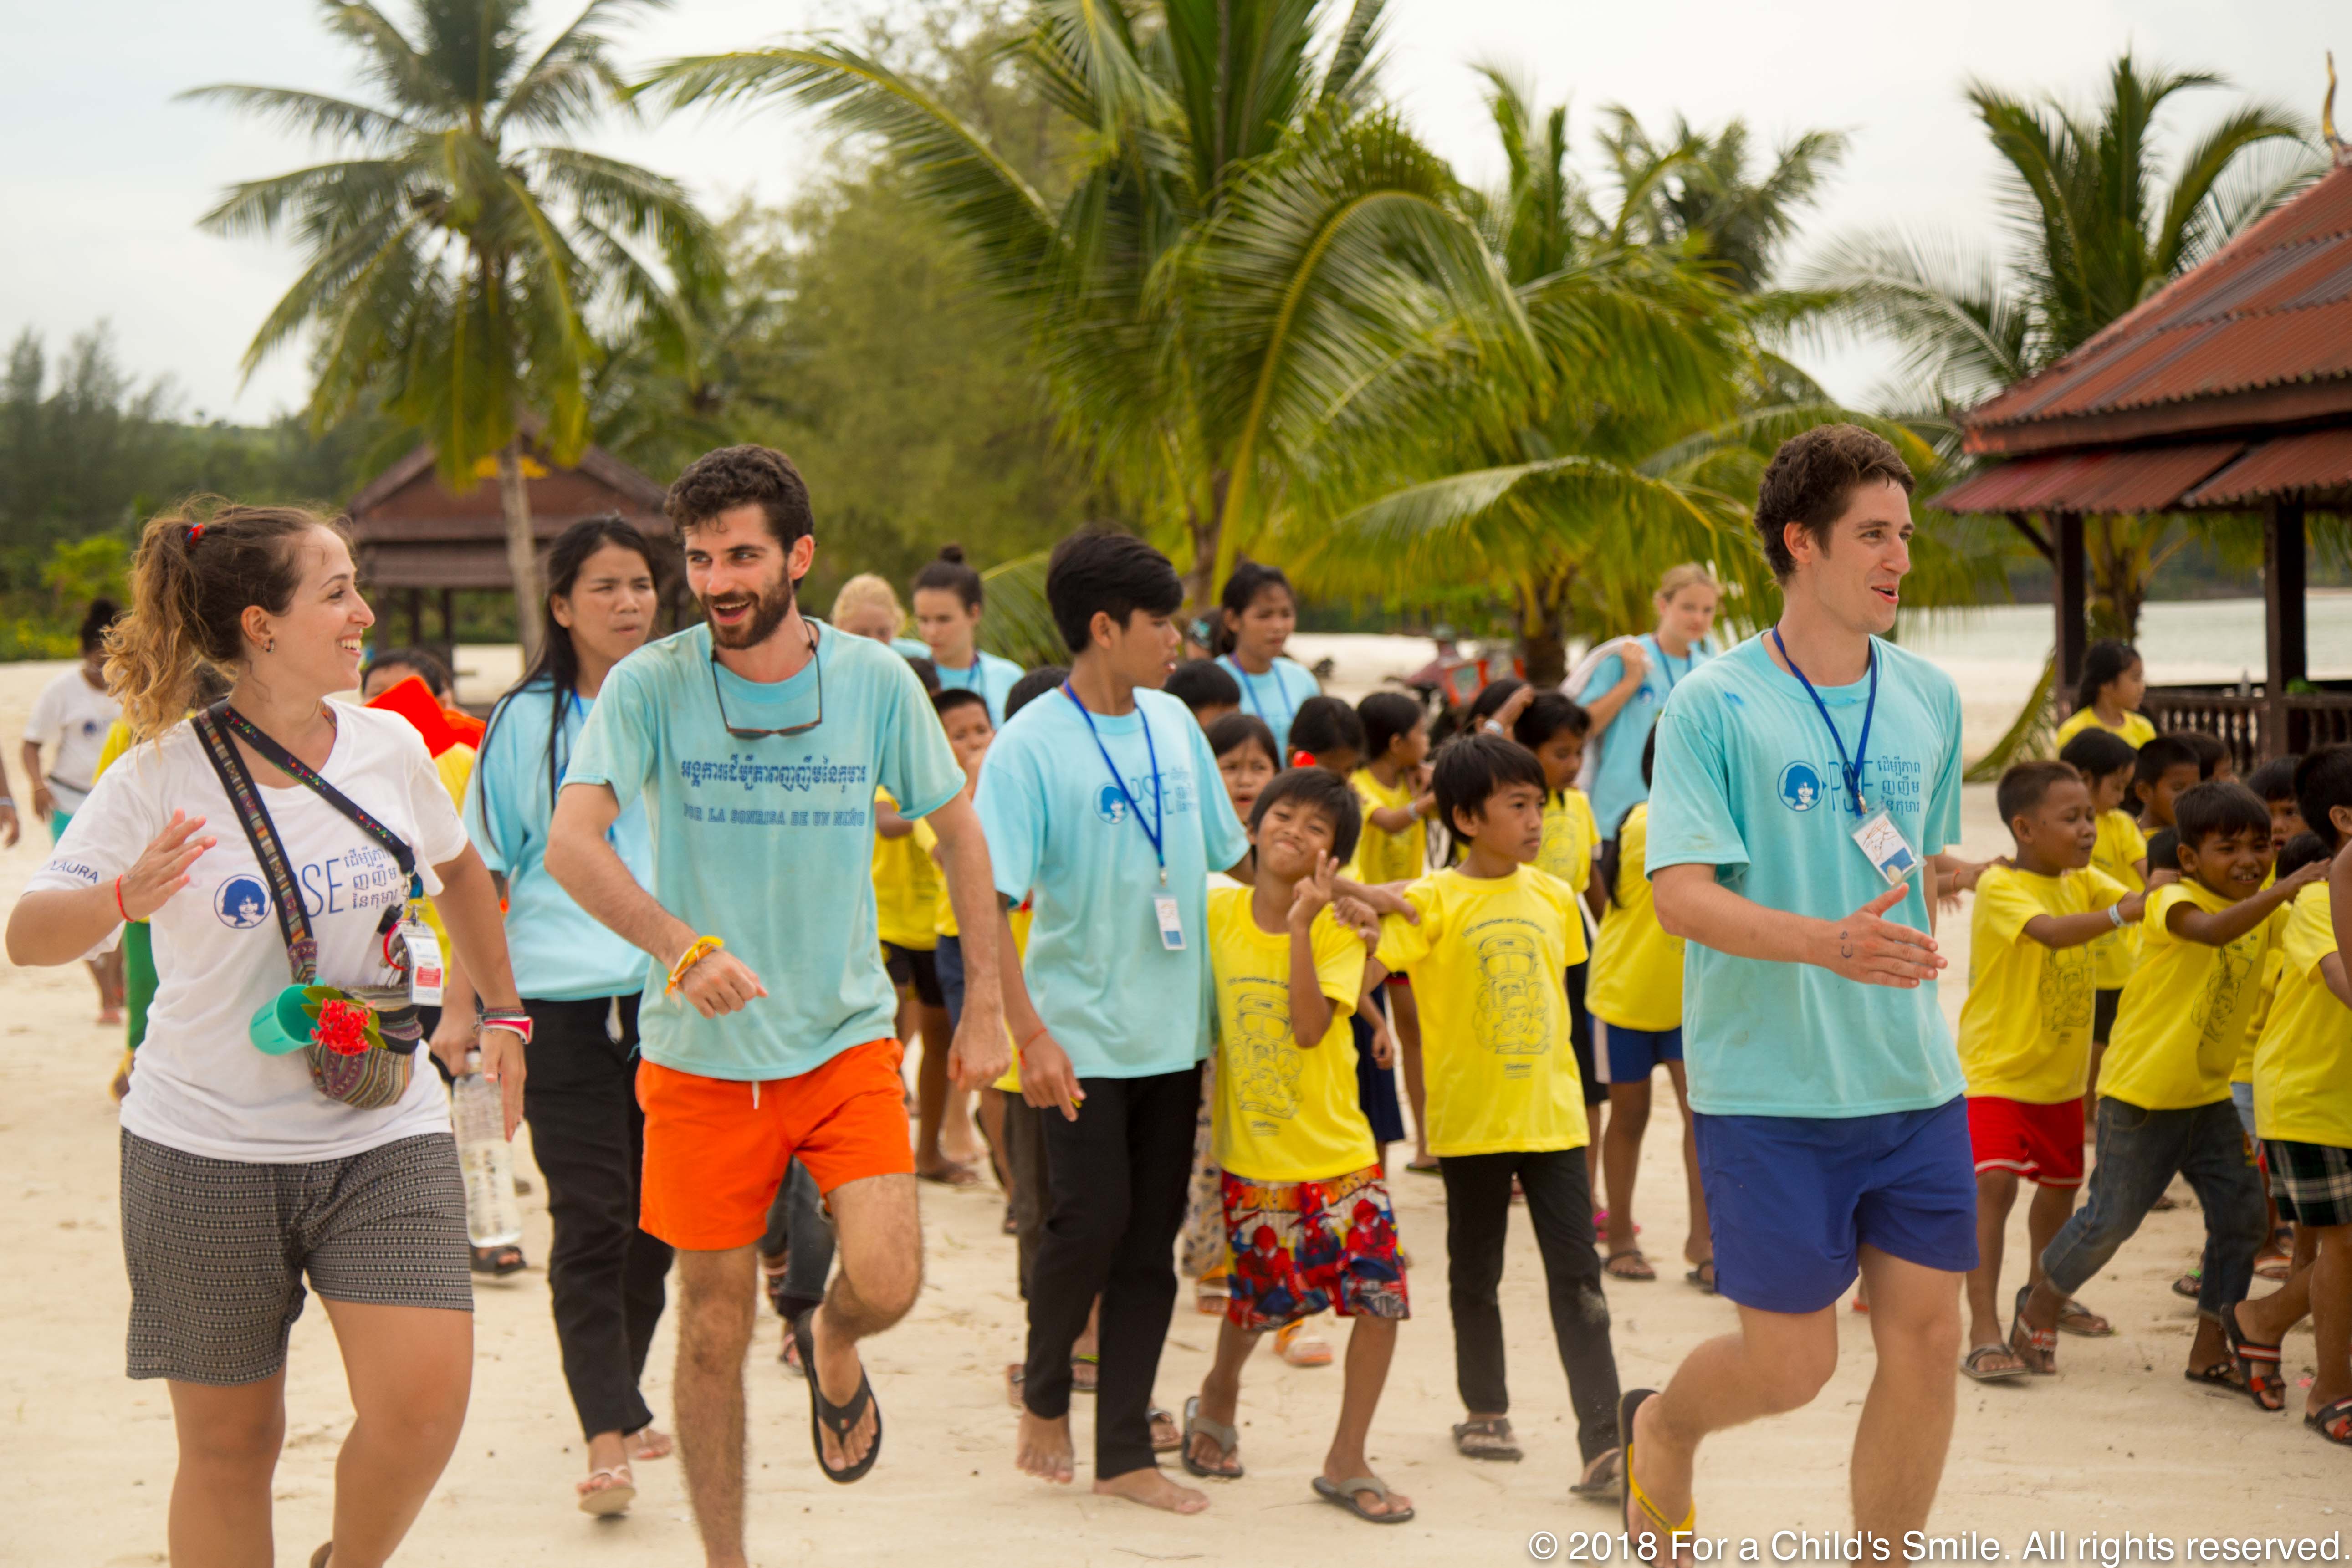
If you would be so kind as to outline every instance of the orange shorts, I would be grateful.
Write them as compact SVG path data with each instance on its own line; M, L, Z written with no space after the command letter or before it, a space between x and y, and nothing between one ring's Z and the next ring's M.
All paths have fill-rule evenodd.
M914 1166L905 1110L900 1043L886 1037L853 1047L807 1074L763 1082L711 1079L641 1060L635 1085L646 1118L639 1224L646 1232L679 1249L715 1251L751 1245L765 1232L769 1208L793 1159L799 1159L824 1194L866 1176L912 1173Z

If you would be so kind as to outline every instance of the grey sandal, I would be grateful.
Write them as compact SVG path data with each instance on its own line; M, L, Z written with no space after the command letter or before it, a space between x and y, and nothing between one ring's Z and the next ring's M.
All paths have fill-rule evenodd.
M1344 1508L1360 1518L1376 1524L1398 1524L1414 1518L1414 1510L1409 1505L1400 1510L1379 1513L1370 1512L1359 1500L1358 1494L1369 1492L1385 1503L1391 1497L1389 1489L1377 1478L1367 1476L1349 1478L1335 1484L1318 1474L1312 1482L1315 1492L1325 1500Z
M1190 1474L1202 1479L1241 1479L1245 1472L1243 1467L1233 1459L1238 1449L1238 1434L1234 1426L1202 1416L1199 1413L1199 1396L1187 1397L1183 1410L1183 1441L1181 1457L1183 1467ZM1218 1447L1220 1462L1229 1468L1212 1468L1197 1460L1193 1452L1193 1439L1196 1435L1208 1436Z

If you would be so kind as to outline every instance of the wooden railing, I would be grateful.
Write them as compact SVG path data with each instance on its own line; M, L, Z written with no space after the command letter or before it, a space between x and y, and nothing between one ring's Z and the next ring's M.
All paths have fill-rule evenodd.
M2271 754L2269 728L2273 721L2271 704L2259 687L2244 694L2230 688L2149 688L2143 700L2142 710L2159 731L2199 731L2217 736L2228 748L2242 777ZM2352 742L2352 691L2315 691L2287 693L2284 704L2286 731L2281 752L2305 752L2326 744Z

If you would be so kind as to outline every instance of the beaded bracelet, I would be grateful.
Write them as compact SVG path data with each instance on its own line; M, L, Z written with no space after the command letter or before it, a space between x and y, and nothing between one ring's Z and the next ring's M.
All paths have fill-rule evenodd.
M669 972L665 994L676 992L680 986L687 973L702 959L724 947L723 940L714 936L705 935L698 938L675 963Z

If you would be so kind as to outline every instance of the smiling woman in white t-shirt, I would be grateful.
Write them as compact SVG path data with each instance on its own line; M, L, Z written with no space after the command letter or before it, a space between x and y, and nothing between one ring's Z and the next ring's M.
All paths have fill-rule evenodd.
M200 661L232 676L226 723L242 718L280 757L355 805L367 826L240 737L233 743L283 849L282 872L305 906L319 983L345 988L394 985L383 926L413 892L389 841L404 845L488 1009L481 1042L486 1075L501 1084L509 1137L520 1112L524 1036L493 886L415 731L400 717L325 700L358 685L361 641L373 622L340 530L296 509L228 507L204 518L152 521L137 552L132 614L112 635L106 675L141 742L101 776L9 918L6 951L19 965L61 965L115 944L125 920L150 920L160 984L121 1118L122 1228L131 1293L130 1376L168 1378L180 1449L169 1526L174 1561L265 1561L270 1553L272 1472L283 1432L286 1340L310 1285L327 1302L357 1413L338 1470L366 1481L336 1496L334 1542L312 1558L383 1562L399 1543L452 1451L469 1394L472 1326L464 1196L446 1100L435 1073L415 1070L392 1102L363 1110L321 1093L302 1054L267 1055L251 1042L248 1021L288 984L294 970L266 871L202 741L184 717Z

